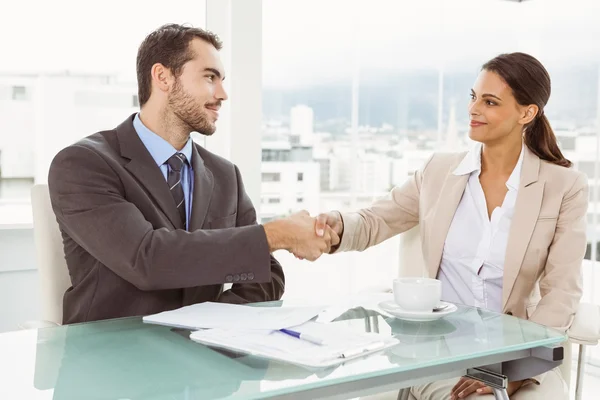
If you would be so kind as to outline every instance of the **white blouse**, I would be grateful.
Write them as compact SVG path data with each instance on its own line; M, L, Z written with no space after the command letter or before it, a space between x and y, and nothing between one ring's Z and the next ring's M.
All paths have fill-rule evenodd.
M442 282L442 300L483 308L498 312L502 312L502 292L504 263L509 233L519 186L524 151L522 150L518 161L506 184L508 191L501 206L494 209L489 219L485 197L479 178L481 171L481 155L482 145L478 143L473 149L469 151L463 160L453 172L454 176L470 174L468 182L448 232L444 246L438 277Z

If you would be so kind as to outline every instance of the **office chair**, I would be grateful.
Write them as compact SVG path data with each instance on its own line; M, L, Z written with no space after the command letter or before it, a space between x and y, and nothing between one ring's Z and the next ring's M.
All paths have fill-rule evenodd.
M64 256L63 244L58 224L51 206L48 188L46 184L33 185L31 192L34 232L34 238L36 250L36 260L40 284L42 304L42 321L29 321L20 325L26 329L62 325L63 303L64 292L72 285Z

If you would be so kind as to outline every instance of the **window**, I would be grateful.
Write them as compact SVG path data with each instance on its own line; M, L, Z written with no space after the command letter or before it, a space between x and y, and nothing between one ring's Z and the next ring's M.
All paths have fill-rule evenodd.
M588 243L586 249L586 251L584 259L587 260L592 260L592 258L591 243ZM595 261L600 261L600 242L597 242L596 245L596 257Z
M352 210L369 205L374 198L385 194L391 186L403 184L436 151L462 151L469 148L467 108L470 90L482 64L500 53L522 51L536 56L547 68L552 78L552 97L545 110L565 155L590 178L590 188L595 187L594 171L598 162L595 148L600 136L597 123L598 116L600 65L600 17L595 0L553 0L517 2L494 0L427 0L406 2L390 0L359 1L329 0L263 0L263 148L268 148L272 142L286 142L290 148L312 148L311 156L300 162L318 164L317 191L298 195L308 204L316 199L315 213L332 209ZM394 240L387 249L373 248L347 258L342 255L320 259L317 263L324 266L323 285L309 277L304 285L289 286L285 296L301 296L307 286L314 293L345 294L377 283L388 284L397 273L399 245ZM586 283L584 301L599 301L596 288L600 288L600 274L591 275L592 262L584 264ZM589 259L599 258L599 216L588 225ZM600 201L590 189L590 211ZM378 265L378 273L374 274L364 265ZM510 21L510 30L498 24L500 20ZM311 184L313 178L304 175L303 186ZM274 164L263 162L263 167L274 172ZM285 263L287 269L294 269L294 258ZM278 169L296 160L278 163ZM474 18L474 7L483 11Z
M297 173L297 180L298 182L302 182L304 180L304 176L303 173Z
M27 91L26 87L22 86L13 86L12 89L12 100L19 101L27 100L28 99L27 95Z
M577 165L577 169L580 171L585 173L588 177L588 178L592 179L594 178L594 174L595 162L593 161L579 161Z
M262 162L285 162L290 161L291 151L287 143L281 144L279 149L277 143L271 143L268 149L263 146L262 153Z
M281 181L281 174L279 173L262 173L262 181L265 182L277 182Z
M94 18L73 19L67 14L55 14L56 9L68 9L80 15L88 13L87 5L70 0L27 0L10 4L13 15L28 15L28 22L32 29L23 30L19 18L3 18L0 27L0 36L13 39L3 42L3 53L15 55L0 65L0 142L2 181L0 185L0 209L29 199L32 182L46 182L49 163L57 152L66 146L97 131L115 127L138 108L135 61L139 44L149 32L168 22L188 23L200 27L205 27L206 2L202 0L175 0L167 10L148 8L147 3L137 0L125 3L109 0L106 6L94 11ZM105 29L106 20L111 20L112 29ZM144 7L144 18L139 18L140 7Z
M268 200L268 204L279 204L281 203L281 199L279 198L269 198Z
M296 201L298 204L302 204L304 201L303 197L297 197Z
M0 174L0 197L7 200L19 200L25 198L29 195L31 188L34 182L32 178L3 178Z
M576 136L561 136L558 131L557 133L556 131L561 150L564 151L572 151L576 150Z

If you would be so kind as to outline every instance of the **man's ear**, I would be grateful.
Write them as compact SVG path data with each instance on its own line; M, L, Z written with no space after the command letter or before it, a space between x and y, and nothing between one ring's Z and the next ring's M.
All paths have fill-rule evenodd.
M172 74L170 70L160 63L157 63L152 66L151 71L153 86L157 87L160 91L164 92L168 92L172 84L173 79L172 78Z

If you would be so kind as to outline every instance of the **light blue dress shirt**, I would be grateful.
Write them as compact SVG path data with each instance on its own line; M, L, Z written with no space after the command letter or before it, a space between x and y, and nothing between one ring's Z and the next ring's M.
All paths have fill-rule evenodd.
M133 122L134 128L143 143L159 167L164 177L166 183L169 168L166 162L172 156L178 152L173 146L161 137L153 132L144 125L140 119L137 113ZM192 207L193 189L193 170L191 165L192 159L192 148L193 142L191 137L180 152L184 154L188 161L184 166L182 170L182 185L186 206L186 219L188 230L190 225L190 219Z

